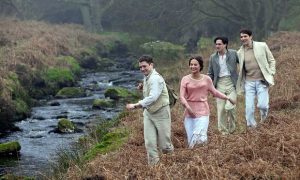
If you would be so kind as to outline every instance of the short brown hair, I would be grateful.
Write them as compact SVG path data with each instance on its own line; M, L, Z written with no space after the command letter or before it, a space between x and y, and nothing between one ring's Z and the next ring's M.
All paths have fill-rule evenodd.
M200 66L200 71L204 70L203 69L203 58L200 56L196 56L194 57L190 57L189 62L189 66L191 62L191 60L195 59L196 60L197 60Z
M153 60L152 56L148 55L142 55L139 59L138 61L141 62L145 61L146 62L149 64L154 63Z
M240 31L240 35L241 33L246 34L250 36L252 36L252 31L248 29L241 29Z

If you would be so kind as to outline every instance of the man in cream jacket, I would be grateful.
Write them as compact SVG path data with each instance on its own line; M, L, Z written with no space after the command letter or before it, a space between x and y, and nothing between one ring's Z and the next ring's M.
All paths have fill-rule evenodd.
M255 120L255 99L257 96L257 106L260 111L260 122L264 122L267 118L269 107L269 95L268 91L270 86L274 85L275 65L275 60L269 48L265 42L257 42L252 40L252 31L243 28L240 32L240 36L242 44L243 44L237 53L240 61L240 70L239 77L237 83L237 91L239 94L243 92L245 93L245 114L247 123L247 127L251 127L256 128L257 124Z

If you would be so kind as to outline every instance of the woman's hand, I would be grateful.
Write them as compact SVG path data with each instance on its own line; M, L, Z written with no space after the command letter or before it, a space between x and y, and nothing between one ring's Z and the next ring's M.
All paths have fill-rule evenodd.
M194 117L196 117L196 114L190 106L186 107L186 108L190 114Z
M231 104L235 105L236 103L236 101L228 97L227 100L230 101Z

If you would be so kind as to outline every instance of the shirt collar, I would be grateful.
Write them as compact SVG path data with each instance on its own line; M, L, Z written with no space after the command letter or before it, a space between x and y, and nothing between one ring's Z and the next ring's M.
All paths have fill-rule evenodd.
M243 48L246 49L253 49L253 40L252 40L249 47L247 45L247 47L243 45Z
M228 50L226 50L224 54L225 55L227 55ZM219 52L217 52L217 55L220 56Z
M156 71L155 70L154 67L151 72L146 76L145 75L146 80L148 80L152 73Z

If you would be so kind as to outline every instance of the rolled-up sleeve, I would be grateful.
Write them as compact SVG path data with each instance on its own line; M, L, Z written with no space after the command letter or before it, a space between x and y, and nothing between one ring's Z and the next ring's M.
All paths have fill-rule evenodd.
M162 92L164 87L164 80L159 76L153 76L149 79L148 80L148 85L150 89L149 92L149 96L145 97L144 99L139 101L139 104L143 107L147 107L153 103L158 99Z

